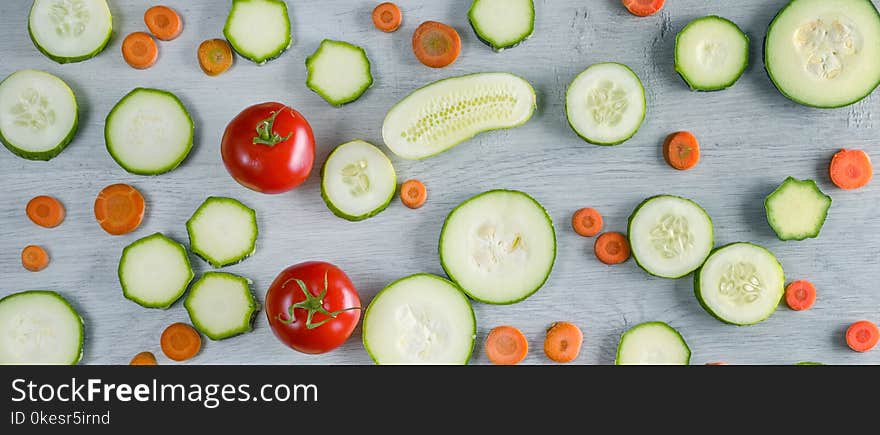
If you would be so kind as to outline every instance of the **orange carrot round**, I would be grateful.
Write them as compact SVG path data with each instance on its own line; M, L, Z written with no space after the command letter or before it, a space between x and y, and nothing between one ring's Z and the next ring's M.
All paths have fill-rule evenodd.
M217 76L228 70L232 66L234 58L231 47L225 39L210 39L202 42L199 46L197 52L198 61L201 68L208 76Z
M623 234L615 232L602 233L596 240L594 246L594 251L597 258L602 262L606 264L611 265L622 263L626 261L630 258L630 247L626 238Z
M583 340L583 335L581 330L574 324L567 322L556 322L548 329L544 343L544 351L548 358L556 362L563 363L567 363L576 359L579 354Z
M876 346L880 340L880 332L877 325L867 320L863 320L854 323L846 330L846 340L849 347L856 352L865 352L870 350Z
M661 10L665 4L665 0L622 0L622 3L631 14L641 17L651 16Z
M816 291L815 287L810 281L804 280L799 280L790 283L785 289L785 299L786 303L792 310L799 311L806 310L813 306L816 300Z
M697 138L691 133L687 131L679 131L668 136L664 142L663 151L664 158L669 165L674 168L680 170L687 170L692 168L699 162L700 156L700 147Z
M831 179L834 184L841 189L850 190L857 189L865 186L872 180L873 174L873 168L870 158L866 152L861 150L850 150L844 149L835 154L831 162L829 170Z
M116 184L105 187L98 195L94 204L94 211L95 217L101 228L111 235L120 235L129 233L137 228L141 224L145 211L145 201L141 193L132 186L125 184Z
M518 329L511 326L499 326L491 330L486 340L485 347L487 355L491 362L498 365L514 365L522 361L526 356L528 352L528 345L525 335Z
M153 366L158 365L155 355L151 352L140 352L131 359L129 365L136 366Z
M394 32L402 25L402 13L398 6L390 2L386 2L378 5L372 12L372 20L376 28L384 32Z
M412 179L404 182L401 188L400 193L401 200L403 204L412 209L420 208L426 201L427 197L427 191L425 185L419 180Z
M201 338L197 331L191 326L184 323L175 323L168 326L162 333L160 342L163 353L169 358L176 361L183 361L194 357L199 351L201 347Z
M709 366L724 366L728 365L728 363L720 361L716 361L718 362L708 362L704 365Z
M461 50L461 40L457 31L453 28L445 24L433 21L426 21L419 26L413 34L412 43L413 52L420 62L429 67L436 68L441 68L449 65L455 61L459 55Z
M132 67L138 69L144 69L148 68L154 64L158 57L158 46L152 37L148 34L144 32L135 32L130 34L123 40L122 47L122 52L124 60Z
M26 215L36 224L43 227L50 228L56 227L62 223L66 215L64 206L56 199L52 197L43 195L35 197L29 201L26 207Z
M183 29L183 23L179 14L169 7L160 5L149 8L144 15L144 20L147 27L152 34L157 38L164 41L172 40L178 37L181 33Z
M49 257L47 252L42 247L35 245L28 245L22 250L21 257L21 261L24 268L32 272L37 272L46 268L49 263Z
M592 208L582 208L573 213L571 225L574 231L578 234L584 237L592 237L600 233L603 227L603 217L598 211Z

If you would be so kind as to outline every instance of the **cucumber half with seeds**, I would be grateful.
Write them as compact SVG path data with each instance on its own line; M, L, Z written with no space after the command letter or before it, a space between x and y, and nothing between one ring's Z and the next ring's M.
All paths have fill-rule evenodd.
M679 332L664 322L646 322L635 326L624 333L620 340L615 361L615 365L689 365L691 352L686 342Z
M193 285L184 303L186 309L195 327L200 331L213 340L221 340L251 331L254 319L260 307L256 301L250 289L250 284L247 279L236 275L220 272L206 272Z
M534 23L535 13L533 0L474 0L469 10L468 15L470 24L477 36L482 42L491 47L497 52L514 47L532 36L534 29Z
M194 276L185 248L179 243L158 232L136 241L124 248L118 269L118 274L123 293L126 298L144 307L165 309L169 307L181 297Z
M32 41L39 51L54 61L62 64L83 61L91 58L103 51L110 39L112 32L112 16L106 0L34 0L29 14L28 29Z
M357 100L373 83L373 78L371 72L371 65L364 49L346 42L325 39L316 51L306 59L307 75L307 87L319 95L332 105L337 107Z
M192 251L215 267L222 267L242 261L254 252L258 233L258 229L255 211L235 199L222 197L210 197L205 200L188 221L186 225Z
M780 240L801 240L818 237L826 219L828 211L832 203L831 197L824 194L813 180L798 180L789 176L780 186L765 199L765 209L768 222L775 232Z
M53 75L39 70L19 70L0 82L0 141L13 153L23 158L33 160L50 160L62 152L74 137L78 126L78 107L74 93L64 81Z
M551 273L556 255L556 237L551 218L543 207L530 196L522 192L510 190L492 190L470 198L455 208L446 218L439 241L439 253L442 267L450 278L455 282L473 299L490 304L511 304L524 300L542 287Z
M50 291L27 291L8 295L0 300L0 365L42 365L46 364L61 365L75 365L81 360L83 339L83 322L81 317L69 303L58 293Z
M566 95L566 112L568 121L572 129L587 142L598 145L616 145L624 142L633 136L639 129L645 117L646 103L643 85L635 72L625 65L610 62L594 64L578 75L568 88Z
M360 221L376 215L385 209L393 198L396 188L396 173L391 161L383 152L373 145L361 140L357 140L340 145L331 152L323 167L321 189L323 199L330 210L337 216L352 221Z
M688 84L692 90L705 91L713 91L725 89L731 86L740 78L748 64L749 58L749 39L736 24L724 18L712 15L696 19L685 26L677 35L675 49L675 69Z
M392 152L405 159L423 159L443 152L480 133L492 130L512 128L524 124L530 119L536 108L536 98L534 90L528 82L517 76L505 73L477 73L437 81L415 91L403 99L389 111L384 121L382 131L384 142Z
M260 65L279 56L291 46L291 33L290 22L286 2L282 0L233 0L232 5L224 27L224 35L234 50L242 56Z

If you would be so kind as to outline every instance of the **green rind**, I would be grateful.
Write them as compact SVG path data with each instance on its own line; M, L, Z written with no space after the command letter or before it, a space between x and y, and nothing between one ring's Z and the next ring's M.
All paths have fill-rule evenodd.
M494 305L511 305L522 301L531 296L543 287L552 272L557 254L558 248L555 227L549 214L546 210L539 202L529 195L522 191L503 189L494 189L474 196L466 200L454 208L447 216L442 227L438 246L438 250L441 266L447 275L465 294L472 299L479 302ZM453 216L458 209L472 201L477 199L483 196L499 192L517 194L527 198L544 213L553 235L553 257L551 260L551 265L545 276L536 288L528 292L521 297L513 300L493 301L476 297L463 287L458 284L455 278L448 268L443 258L442 251L442 240L451 216Z
M833 201L831 197L822 192L814 180L798 180L790 176L786 180L769 195L765 198L764 203L765 213L768 223L780 241L801 241L810 238L817 238L820 234L822 228L827 218L828 211L831 206ZM772 216L772 212L769 206L770 200L790 183L797 184L808 184L817 194L817 198L821 196L827 199L827 205L822 216L821 220L816 227L815 232L801 235L794 235L790 236L782 235L783 231L779 224Z
M650 326L659 326L672 331L677 335L682 344L687 351L687 360L684 365L690 365L690 358L692 353L687 343L679 331L664 322L656 321L644 322L636 325L624 332L621 336L618 345L615 357L614 365L621 365L620 360L620 353L622 345L630 332L643 327Z
M366 214L358 216L349 215L343 212L334 205L326 192L324 184L325 174L327 163L341 146L346 144L341 144L334 149L327 158L324 163L321 170L321 196L328 209L336 216L354 222L365 220L374 216L380 213L386 209L393 199L397 190L393 189L384 203L372 211ZM394 179L394 183L395 187L397 183L397 175L395 170L392 175ZM382 154L393 168L393 164L384 152Z
M260 304L256 300L250 287L250 281L243 277L229 273L209 271L204 273L191 287L190 291L185 300L184 305L193 324L198 330L213 340L221 340L252 331L253 327L253 323L260 308ZM190 305L190 301L199 290L201 285L207 277L222 277L222 278L241 282L248 295L250 304L249 305L250 310L243 320L242 325L238 328L222 332L224 333L215 334L202 325L198 317L198 313L194 312Z
M641 80L635 72L629 67L627 65L615 62L600 62L592 65L577 75L569 85L566 91L564 110L566 115L566 119L571 129L579 137L590 144L602 146L613 146L621 144L632 138L640 129L644 122L646 115L647 107L647 103L644 86ZM579 76L583 74L591 68L602 64L615 64L623 67L635 76L640 86L644 108L638 127L627 137L615 142L601 142L593 140L582 135L574 127L568 114L568 93L571 87L571 84L575 82Z
M32 32L30 20L30 13L29 11L28 24L28 31L30 39L36 48L44 55L48 58L60 64L74 63L84 61L93 58L102 52L106 47L111 39L113 27L112 22L112 13L110 23L107 34L102 44L97 47L96 50L88 54L80 56L70 57L56 56L45 49L38 43ZM33 7L33 3L30 10L32 13Z
M374 83L371 68L371 63L365 51L362 47L343 41L324 39L314 53L306 58L307 77L306 84L308 88L320 96L330 104L336 107L340 107L346 104L353 102L361 97ZM314 59L320 56L325 44L334 44L343 45L349 48L359 51L367 67L368 82L363 85L360 89L350 96L339 100L334 100L325 93L317 86L312 84L311 80L313 72L311 65Z
M198 256L216 268L220 268L238 263L246 259L254 253L256 248L256 241L259 235L259 228L257 224L256 214L255 210L245 205L236 199L227 197L217 197L211 196L206 199L197 209L186 223L187 232L190 242L190 250ZM205 207L214 202L221 202L230 203L247 211L251 216L253 226L256 232L254 239L248 250L238 256L225 261L214 258L209 254L200 249L193 236L192 221L202 212Z
M239 48L234 36L229 33L230 24L234 16L235 9L238 3L247 2L252 0L232 0L232 6L226 20L223 31L225 37L235 52L258 65L264 65L269 61L279 57L291 46L292 40L289 13L286 2L282 0L260 0L279 4L283 7L285 16L287 17L286 24L286 40L271 54L264 57L255 56L246 52Z
M690 21L676 36L675 57L675 69L678 74L688 85L692 91L719 91L729 88L739 80L747 68L749 61L749 56L750 38L744 33L740 27L728 19L715 15L710 15ZM691 26L705 20L718 20L728 23L738 30L740 34L746 43L745 60L741 68L734 78L729 82L716 87L704 87L696 86L688 79L686 71L679 67L679 55L678 48L680 38Z
M58 79L65 85L74 101L75 111L74 118L74 122L68 135L57 145L53 149L41 152L33 152L24 150L18 147L13 144L3 136L2 129L0 129L0 142L11 152L17 156L25 159L39 161L47 161L59 155L68 146L75 136L78 129L79 120L78 109L79 109L75 94L66 82L54 75L46 73ZM0 82L0 88L5 81L15 73L13 73Z
M529 30L518 37L516 41L507 45L499 44L492 40L492 38L481 31L479 24L475 20L473 15L476 5L482 0L474 0L468 11L468 18L470 26L479 40L486 45L492 48L494 52L499 52L516 47L530 38L534 32L534 24L535 16L534 1L530 0L531 6L531 21Z
M187 252L183 245L158 232L137 240L124 248L117 271L117 275L122 288L124 297L146 308L151 308L166 309L173 305L185 292L194 276ZM182 287L173 299L166 303L151 304L144 301L135 296L129 294L128 290L125 285L122 275L122 266L124 263L127 252L133 247L154 238L161 238L176 247L179 251L190 272L190 277Z
M79 350L77 356L67 365L76 365L81 361L83 354L84 330L84 323L82 317L66 299L57 292L45 290L33 290L29 291L25 291L8 295L0 299L0 304L19 296L36 295L46 295L57 299L61 301L78 321L79 327Z
M424 276L439 280L449 284L454 288L458 290L460 295L466 302L470 310L472 318L473 326L471 345L470 351L466 357L460 364L464 365L468 364L472 355L476 340L476 329L477 325L476 318L473 308L464 291L456 283L433 274L425 273L417 273L396 280L388 284L373 297L364 314L364 320L362 323L362 341L365 349L373 361L377 366L381 364L370 348L367 338L367 324L366 320L369 316L373 304L385 291L398 283L411 278Z

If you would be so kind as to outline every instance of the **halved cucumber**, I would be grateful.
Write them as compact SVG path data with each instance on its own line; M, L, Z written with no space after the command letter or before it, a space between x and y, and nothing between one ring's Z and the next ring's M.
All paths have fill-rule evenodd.
M768 75L780 92L790 99L800 104L821 108L832 108L846 106L860 101L872 92L880 83L880 15L871 0L793 0L779 12L768 28L764 50L764 62Z
M364 347L377 365L425 364L467 364L473 350L476 331L475 315L468 299L453 283L434 275L426 274L416 274L393 282L378 293L370 303L364 315L363 330Z
M713 316L724 322L737 325L749 325L758 323L770 317L777 307L784 293L784 273L781 265L772 253L760 246L749 243L733 243L717 249L709 257L701 268L695 274L694 290L697 298L703 308Z
M287 6L284 0L233 0L231 8L224 27L224 35L236 52L242 56L260 65L279 56L291 46L291 29Z
M337 216L352 221L360 221L373 216L384 210L392 200L396 189L396 172L390 160L383 152L373 145L362 140L356 140L341 145L334 149L328 157L323 167L321 189L322 197L330 210Z
M675 49L675 69L688 84L692 90L705 91L712 91L725 89L731 86L740 78L748 64L749 58L749 39L736 24L724 18L712 15L696 19L685 26L677 35Z
M118 275L124 296L144 307L165 309L169 307L182 296L194 275L185 249L182 245L160 233L156 233L136 241L124 248L118 268Z
M524 300L542 287L551 273L556 258L556 237L551 218L543 207L532 197L522 192L510 190L493 190L474 196L458 206L447 216L440 235L439 250L441 265L451 279L455 282L473 299L490 304L511 304Z
M566 94L566 115L571 128L582 138L590 143L598 145L616 145L624 142L633 136L639 129L645 117L646 105L644 89L640 80L633 70L622 64L609 62L594 64L578 75L570 85Z
M201 205L187 222L186 226L190 241L190 247L193 252L217 268L240 262L252 254L255 250L255 246L258 234L258 229L255 211L235 199L222 197L209 197Z
M74 94L67 84L59 78L46 72L35 70L20 70L10 75L0 83L0 141L12 152L20 157L32 160L50 160L62 152L74 137L78 126L78 105Z
M615 361L615 365L689 365L691 352L686 342L679 332L664 322L647 322L636 325L624 333L621 338L618 347Z
M516 127L525 123L530 119L536 107L536 98L534 90L528 82L517 76L505 73L477 73L437 81L415 91L403 99L388 112L384 121L382 132L385 143L392 152L405 159L423 159L443 152L483 132Z
M50 291L26 291L9 295L0 300L0 365L41 365L46 364L75 365L81 360L83 339L83 322L81 317L71 305L58 293Z
M316 51L306 59L307 75L307 87L322 97L330 104L338 107L356 100L373 84L370 62L364 49L346 42L324 39Z
M157 175L174 170L186 157L192 148L194 124L187 110L178 98L170 92L146 88L136 88L120 100L108 114L105 124L105 140L107 149L111 156L122 168L131 173L142 175Z
M628 236L632 254L638 265L648 273L659 277L676 279L685 276L700 267L709 255L714 245L714 231L711 219L703 208L691 200L675 196L661 195L644 200L629 217Z
M798 180L789 176L781 185L765 199L764 205L768 222L780 240L801 240L818 237L826 219L828 211L832 203L831 197L824 194L813 180Z
M533 34L535 13L533 0L474 0L468 12L469 21L478 38L497 52L517 46Z
M34 0L29 16L28 29L32 41L39 51L51 59L62 64L87 60L99 54L107 45L112 33L112 16L106 0Z
M220 272L206 272L193 285L184 303L186 309L194 326L212 340L220 340L251 331L254 319L260 307L256 301L250 289L250 282L245 278L232 274Z

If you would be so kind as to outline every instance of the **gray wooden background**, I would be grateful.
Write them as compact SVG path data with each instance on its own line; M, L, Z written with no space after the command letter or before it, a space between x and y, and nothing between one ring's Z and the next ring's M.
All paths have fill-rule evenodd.
M115 270L123 246L157 230L186 243L185 220L208 195L234 196L257 210L261 232L255 256L226 270L252 278L260 301L277 273L289 265L314 258L334 262L349 274L366 302L389 281L417 272L442 273L436 250L442 220L456 204L481 191L496 188L520 189L536 197L551 212L558 234L558 260L548 283L530 299L512 306L474 305L479 327L473 363L487 363L481 342L491 327L508 323L524 330L532 349L525 363L547 363L542 351L543 331L555 320L575 321L586 334L578 364L612 364L620 333L641 321L663 320L680 330L693 351L692 364L721 360L732 363L785 364L806 360L843 364L880 364L880 350L860 355L846 348L843 331L854 320L880 321L880 201L880 180L860 191L846 192L834 188L827 176L827 161L841 147L864 148L880 159L875 123L880 121L877 94L852 107L835 110L808 109L790 102L777 92L763 71L761 45L768 23L786 0L670 0L660 14L647 18L631 17L616 0L536 0L536 34L521 46L497 55L477 40L467 23L468 0L435 1L397 0L405 15L401 30L388 35L373 29L369 14L376 1L348 0L288 1L295 43L283 56L261 67L239 58L231 70L217 78L206 77L197 66L195 49L203 39L221 37L229 2L217 0L166 0L185 18L185 30L178 40L160 43L159 63L145 71L132 70L123 61L119 49L124 34L145 29L141 16L152 0L110 0L115 32L109 47L92 61L60 66L39 54L26 35L28 0L3 0L0 5L0 78L22 68L42 69L62 77L75 91L80 105L81 127L70 148L49 163L26 161L0 149L0 296L28 289L57 289L75 305L86 321L85 363L126 364L133 355L147 349L169 364L159 348L159 335L166 324L189 320L181 302L166 311L144 309L122 297ZM532 82L538 94L539 110L528 124L518 129L485 134L435 158L414 162L393 158L400 180L416 176L427 184L430 199L422 209L411 211L395 200L384 213L356 224L332 216L320 198L317 171L300 189L270 197L242 188L225 172L218 149L225 124L250 103L278 100L300 110L313 126L318 144L317 169L335 145L358 137L381 145L381 124L387 109L412 90L434 80L465 73L496 70L517 73ZM568 223L574 209L593 206L605 214L607 231L625 231L626 217L642 199L663 192L691 197L707 209L716 224L716 244L747 240L767 246L780 258L789 279L809 278L818 286L818 303L808 312L794 312L783 307L763 324L743 328L722 324L703 312L693 296L691 279L667 280L649 276L631 262L609 268L594 259L591 240L574 235ZM177 170L154 178L128 174L112 161L103 143L104 118L117 100L137 85L167 89L180 96L196 121L195 147ZM563 107L565 87L578 72L597 61L621 61L636 70L647 90L648 114L636 137L618 147L596 147L581 141L567 126ZM674 36L690 20L711 13L736 21L752 39L751 64L735 87L718 93L691 93L672 69ZM337 110L306 88L304 60L324 38L342 39L364 46L373 63L375 84L359 101ZM360 327L345 345L326 355L310 356L291 351L274 338L261 311L252 333L220 342L207 342L192 364L362 364L371 362L360 341ZM802 242L778 242L764 219L762 200L788 175L814 179L835 200L820 238ZM111 238L94 223L93 198L104 185L125 181L141 189L148 201L146 220L134 234ZM440 20L457 28L463 39L462 55L453 66L437 71L421 66L411 54L410 37L415 27L424 20ZM662 162L661 143L668 132L691 129L702 140L703 160L693 171L679 173ZM68 216L62 226L49 230L32 225L23 212L28 199L39 194L55 195L66 205ZM39 274L23 270L18 256L26 244L42 244L51 255L51 265ZM211 267L192 256L197 275Z

